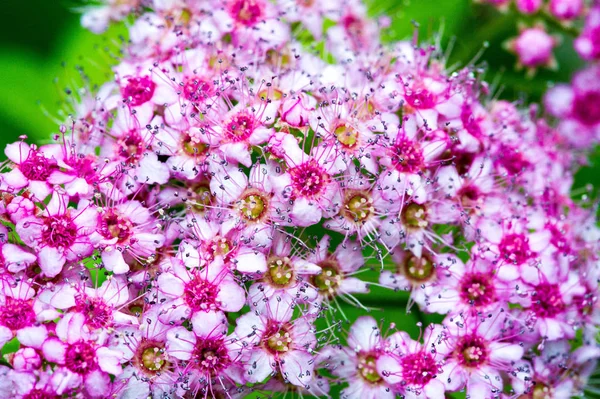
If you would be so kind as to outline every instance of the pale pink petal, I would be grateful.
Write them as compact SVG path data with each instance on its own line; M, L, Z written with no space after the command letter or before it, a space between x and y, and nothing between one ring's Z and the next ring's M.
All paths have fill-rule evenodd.
M185 286L182 280L176 277L170 273L163 273L158 276L158 285L161 291L166 294L174 297L178 297L183 295L184 290Z
M381 334L376 321L373 317L367 316L360 316L351 327L348 337L348 344L352 349L359 350L363 350L367 351L372 349L381 342Z
M339 292L349 294L356 293L369 293L369 288L368 284L357 278L351 277L345 277L341 282L339 286Z
M258 145L263 143L266 142L274 131L275 130L271 128L259 127L255 129L254 130L252 134L249 138L248 140L250 144L254 145Z
M40 200L44 200L52 193L52 189L49 184L44 181L30 181L28 188L36 199Z
M239 317L236 322L235 334L241 339L255 343L254 342L261 339L261 333L265 328L266 318L258 316L255 312L248 312Z
M85 324L85 316L80 313L71 313L66 313L64 317L57 323L56 328L56 333L58 337L65 341L69 343L73 343L78 341L82 338L83 328Z
M28 158L30 150L30 146L26 143L22 142L11 143L6 145L4 152L8 159L17 164L20 164Z
M444 385L439 378L433 378L424 388L424 392L427 396L428 399L446 399L445 393L445 389Z
M168 166L158 160L158 157L155 153L151 152L146 154L140 161L136 174L141 182L149 184L166 184L170 176Z
M489 344L490 356L490 360L494 362L515 362L521 359L524 353L524 348L517 344L510 344L499 342L493 342Z
M455 196L457 191L461 188L462 184L462 180L458 174L454 166L446 166L440 168L437 173L436 177L440 188L442 189L444 193L452 197Z
M340 268L345 272L353 272L357 270L364 265L364 258L362 254L361 246L353 242L346 242L345 247L339 246L336 252L336 257L340 265Z
M13 339L13 334L11 330L7 327L3 326L0 325L0 348L7 342Z
M288 165L293 166L301 164L307 156L300 148L296 139L293 135L286 133L277 133L272 136L268 144L273 147L275 153L281 157L284 157Z
M58 339L54 338L50 338L44 342L42 346L42 350L44 354L45 359L51 362L60 364L64 364L65 358L66 349L66 345Z
M60 192L54 192L49 202L44 211L45 215L52 216L57 215L61 215L66 213L68 206L68 198L64 195L58 193Z
M256 348L258 349L253 350L246 364L246 377L249 382L254 383L258 383L262 382L268 378L274 371L271 365L271 360L265 351L260 348Z
M210 187L211 192L214 193L216 199L219 203L226 204L230 203L241 196L243 192L247 187L247 175L232 167L225 168L221 167L215 169L215 175L211 178Z
M238 142L236 143L229 143L221 144L219 148L223 153L223 154L228 161L234 161L235 163L239 163L247 167L249 167L252 163L251 155L248 149L248 145L244 142Z
M87 393L93 398L106 398L110 392L110 377L105 373L99 370L95 370L86 375L84 382Z
M66 260L64 253L60 251L56 248L45 246L40 250L38 254L39 262L40 267L42 271L46 276L51 278L57 276L61 272Z
M129 270L129 266L124 260L122 252L114 247L108 247L102 252L101 256L103 264L106 270L114 272L117 275L127 273Z
M117 276L114 277L106 280L100 287L96 292L98 292L106 303L115 307L119 307L124 304L128 302L130 298L127 283L124 278Z
M2 254L7 265L11 265L14 267L24 267L33 263L37 260L36 256L33 254L24 250L20 247L13 244L7 243L2 246Z
M102 371L115 375L122 373L122 368L120 362L122 357L122 353L105 347L100 347L96 352L99 366Z
M264 254L257 251L253 251L249 249L246 250L242 249L235 258L236 260L235 266L238 271L242 273L257 273L261 274L267 271L267 267L266 258Z
M19 169L15 168L5 173L0 174L0 178L2 183L2 188L10 192L12 190L17 190L24 187L28 185L28 180L22 173Z
M245 295L245 290L241 287L232 279L228 278L221 282L219 286L219 292L216 299L219 304L221 309L227 312L237 312L244 306L246 298Z
M302 198L297 198L294 202L291 215L293 221L296 225L304 227L314 225L320 221L322 217L322 212L318 205L316 201L301 197Z
M167 332L167 340L166 349L169 355L184 361L190 360L196 343L196 338L193 333L182 327L178 327L172 329Z
M377 359L377 370L380 376L389 384L397 384L402 381L402 377L401 368L397 360L395 360L392 356L388 355L383 355Z
M294 350L287 353L281 363L281 368L285 378L287 378L291 384L298 386L306 386L312 378L314 367L314 361L313 356L306 352L298 350Z
M17 331L17 337L20 344L25 346L32 347L40 350L42 346L47 337L47 329L43 326L30 326Z
M444 366L441 374L438 374L437 378L443 383L448 391L456 391L463 387L468 377L461 367L454 360L450 360Z
M191 320L193 329L197 336L202 337L218 336L227 332L227 320L223 312L217 311L207 311L205 312L201 311L199 312L195 312Z

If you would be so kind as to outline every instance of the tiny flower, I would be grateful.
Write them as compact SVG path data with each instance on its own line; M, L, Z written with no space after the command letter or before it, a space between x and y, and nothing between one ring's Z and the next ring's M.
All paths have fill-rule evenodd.
M273 179L273 184L276 190L276 195L280 195L285 199L289 198L293 203L290 216L292 222L301 226L308 226L319 222L323 216L328 217L335 214L339 203L339 187L333 175L342 172L345 168L339 161L338 155L333 147L315 148L314 155L306 155L291 134L278 133L271 139L271 145L284 159L288 168L285 174Z
M182 373L190 376L188 384L191 390L210 392L217 387L222 385L226 381L232 381L236 383L243 383L241 351L234 336L227 336L227 321L221 312L207 311L194 314L191 321L193 332L183 327L177 327L169 329L166 336L166 351L169 356L182 361Z
M189 271L180 259L172 257L169 263L163 266L164 270L158 277L157 282L159 290L167 300L163 305L164 312L159 316L161 321L165 323L172 322L180 323L186 319L191 319L197 312L216 311L237 312L243 307L245 300L245 293L243 288L235 281L234 277L228 269L224 267L222 258L218 257L211 263L201 268L197 265Z
M600 56L600 6L594 5L589 11L586 18L584 28L581 35L575 40L574 45L575 49L583 59L588 60L597 60Z
M292 251L292 241L281 233L275 236L272 248L267 260L267 268L262 278L251 285L248 291L248 299L251 307L261 311L268 307L279 308L290 307L297 302L308 302L313 301L317 298L318 292L310 281L321 272L322 268ZM328 251L326 246L319 251Z
M387 349L384 354L377 359L376 370L391 387L393 391L398 394L413 398L423 398L432 399L443 398L446 389L444 379L440 378L443 355L437 349L440 329L432 325L425 330L424 344L414 341L404 332L396 332L387 339Z
M116 375L121 374L120 360L122 353L108 348L105 344L106 338L105 333L95 339L84 326L84 316L79 313L68 313L56 324L56 337L48 337L41 347L46 360L57 364L62 378L62 390L71 385L77 391L84 393L93 398L99 398L106 397L111 389L111 380L109 374Z
M122 274L129 271L129 265L124 258L144 259L151 256L163 245L165 238L157 227L157 221L148 209L142 206L139 201L127 201L110 207L99 208L97 228L94 234L95 240L102 250L101 256L107 270L112 271L116 274Z
M340 378L349 385L342 392L342 396L354 399L374 399L378 398L391 399L396 396L377 369L377 360L384 355L387 343L382 336L376 322L372 317L362 316L357 319L351 327L348 337L349 347L341 347L329 346L323 349L319 355L319 360L331 373Z
M584 0L550 0L549 9L553 16L561 20L569 21L578 18L582 13L584 9Z
M316 342L313 326L307 316L291 320L292 310L274 310L263 315L249 313L244 315L238 319L235 333L251 351L250 357L247 362L246 377L250 382L260 382L273 373L280 372L284 379L294 385L301 386L307 386L311 379L314 367L314 358L311 352Z
M501 310L496 310L488 317L479 319L478 316L455 316L446 318L444 332L441 342L436 348L447 357L443 371L439 377L442 381L446 382L448 391L456 391L465 385L469 396L474 397L489 398L502 389L503 384L502 373L512 373L513 365L522 358L524 351L523 347L509 338L504 336L504 330L507 323L506 317Z
M540 10L543 4L543 0L516 0L516 5L518 10L523 13L526 14L533 14Z
M343 300L352 301L352 295L359 293L368 293L369 289L368 284L355 276L359 269L366 263L363 255L361 246L355 242L351 241L347 241L340 243L332 253L329 252L330 241L330 237L325 235L317 245L315 252L307 258L307 261L317 265L321 270L320 274L311 275L311 282L319 294L316 304L333 301L338 297Z
M67 261L81 260L91 254L93 249L91 235L96 226L96 211L88 202L83 200L79 202L77 209L68 207L68 199L64 195L54 192L50 201L39 216L31 216L18 221L16 228L26 245L31 247L38 251L38 261L43 273L49 277L54 277L59 274Z
M2 174L0 187L3 191L16 192L24 188L28 188L37 200L42 201L53 192L48 180L51 175L58 170L58 162L62 155L60 147L56 145L50 145L39 147L35 146L31 146L23 142L17 142L7 145L5 152L6 156L14 163L16 167L9 171Z

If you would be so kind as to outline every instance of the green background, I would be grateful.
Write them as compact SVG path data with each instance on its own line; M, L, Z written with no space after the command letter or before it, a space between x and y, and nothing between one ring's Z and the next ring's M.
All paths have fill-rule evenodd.
M42 142L58 131L58 125L66 120L74 102L73 92L82 87L91 88L111 78L109 66L114 60L121 42L119 35L125 33L123 26L111 28L108 35L98 36L85 31L79 26L78 3L42 0L3 0L4 17L0 30L0 147L26 134L31 140ZM518 19L514 10L502 14L490 7L472 4L471 0L407 0L401 1L369 0L372 15L385 14L393 18L391 27L382 34L386 40L411 38L414 30L413 20L418 23L420 39L426 40L441 34L443 47L452 46L448 65L464 65L485 50L476 63L485 68L485 79L492 84L492 94L513 101L533 102L539 101L547 87L555 82L568 81L574 72L583 65L572 49L572 36L565 32L561 45L555 52L559 67L556 71L541 70L532 78L528 78L524 71L515 71L516 58L501 47L505 40L516 35L518 31ZM359 297L363 304L374 308L372 315L377 318L385 317L386 323L395 322L398 327L418 335L417 321L430 322L429 318L419 313L415 306L411 315L406 315L406 296L375 288L373 294ZM600 177L600 158L596 152L590 166L582 169L577 176L574 189L580 195L589 192L595 197ZM343 307L350 321L365 311ZM529 24L545 20L542 14L524 20Z

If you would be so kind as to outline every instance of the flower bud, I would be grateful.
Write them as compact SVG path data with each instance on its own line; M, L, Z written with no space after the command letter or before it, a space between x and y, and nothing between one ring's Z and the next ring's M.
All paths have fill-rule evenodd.
M550 35L541 27L534 27L523 30L518 37L512 44L512 49L519 59L519 63L525 67L532 68L543 66L550 66L553 60L552 52L557 43L555 39Z
M28 371L36 369L40 367L42 362L40 357L34 349L30 347L26 347L18 350L14 355L12 360L12 364L15 370L22 371Z
M516 0L516 5L518 10L523 13L526 14L533 14L537 12L542 6L542 0Z
M549 9L552 15L557 18L561 20L570 20L574 19L578 17L582 14L584 3L583 5L583 0L551 0L549 4Z
M281 120L293 127L303 127L307 125L310 112L314 109L314 97L309 97L303 93L298 94L287 98L282 102L280 110Z

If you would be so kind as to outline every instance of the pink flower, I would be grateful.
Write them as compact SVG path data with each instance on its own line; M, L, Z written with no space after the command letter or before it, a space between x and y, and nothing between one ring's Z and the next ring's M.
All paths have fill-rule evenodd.
M329 346L324 348L319 355L318 360L323 363L330 372L349 385L342 392L342 396L352 399L392 399L397 397L377 369L377 360L386 353L388 343L384 340L375 320L368 316L362 316L357 319L350 328L348 336L348 347Z
M297 302L308 302L313 301L317 298L318 292L311 282L321 271L320 267L302 257L300 253L293 252L292 242L282 233L276 235L268 258L266 271L261 279L253 283L248 290L248 298L250 306L258 311L263 312L270 307L274 309L279 308L292 307ZM327 245L319 250L327 252Z
M4 191L13 192L15 193L24 188L27 188L37 200L41 201L51 194L52 190L51 185L47 182L53 173L58 171L58 163L62 158L62 153L61 148L57 145L49 145L38 148L37 146L31 146L23 142L18 142L7 145L5 149L6 156L17 166L8 172L1 174L1 179L0 188Z
M219 142L219 148L226 160L240 163L246 166L250 166L252 162L251 160L250 151L251 146L265 143L274 132L272 128L266 127L274 122L275 118L274 111L265 103L261 102L256 104L250 104L246 107L238 106L232 109L222 116L222 122L209 128L208 132L208 136L214 146Z
M519 65L528 68L547 67L551 68L555 66L555 62L552 52L557 43L556 39L548 34L543 27L535 27L522 30L517 38L508 45L514 51L518 58Z
M156 250L163 245L165 238L157 226L158 222L147 208L143 207L139 201L128 201L109 207L99 208L97 228L94 234L94 239L102 249L101 256L107 270L120 274L128 272L130 267L124 258L139 260L147 259L155 254Z
M174 322L180 323L186 319L192 318L196 313L210 311L237 312L242 308L245 302L245 293L243 288L237 283L229 270L225 268L221 257L217 257L213 262L201 268L198 264L189 270L179 258L172 258L169 264L163 266L164 272L159 275L157 280L159 292L168 300L162 306L164 310L159 317L163 323Z
M327 217L332 216L337 212L340 194L338 184L334 178L335 174L343 172L345 165L340 164L336 150L332 147L323 147L315 148L313 156L308 155L302 151L292 134L276 133L270 142L271 147L283 158L288 168L285 174L273 179L273 184L276 190L276 194L294 202L290 214L291 222L301 226L307 226L318 223L323 216Z
M124 324L137 324L137 318L121 311L122 307L130 301L129 292L124 278L114 276L104 281L99 287L94 288L83 285L63 284L43 290L39 295L39 299L45 304L62 311L70 310L71 312L80 314L86 327L91 331L99 329L103 330Z
M377 120L369 120L359 113L363 104L352 101L348 101L343 97L347 95L336 91L327 94L325 105L310 114L310 127L319 135L323 136L323 145L334 147L345 164L350 165L355 159L371 173L377 173L377 166L375 158L371 154L377 136L372 131L380 127L384 122Z
M439 379L446 382L446 386L449 391L455 391L466 385L467 393L472 397L491 398L503 388L503 373L512 373L513 365L522 358L524 351L523 346L503 335L508 323L507 316L502 309L490 313L490 317L481 318L475 315L469 316L457 316L447 317L444 323L445 328L436 349L447 358Z
M274 191L271 179L277 178L276 166L271 163L253 165L249 172L248 187L231 204L233 209L229 215L225 217L223 229L239 229L239 240L260 250L270 247L277 224L285 221L286 209L290 206L274 196Z
M380 163L384 168L385 172L379 174L379 184L382 188L382 197L394 201L403 197L407 194L412 196L415 189L419 189L423 192L421 175L424 170L436 164L436 160L446 148L445 135L437 134L440 132L430 132L417 128L414 124L415 118L409 117L398 131L392 130L386 139L379 142L379 147L376 152L380 157Z
M49 337L43 342L42 349L45 359L58 365L62 379L61 384L62 389L69 387L74 390L79 391L93 398L99 398L106 397L111 389L110 374L119 375L122 371L120 364L122 353L105 347L106 334L95 337L84 327L85 317L79 313L67 313L56 325L56 337ZM65 392L61 390L59 394Z
M0 347L9 341L16 337L23 343L31 334L35 335L39 329L36 325L41 322L49 321L57 318L61 315L52 308L46 305L36 295L36 291L31 284L24 281L17 281L13 279L7 279L2 281L2 290L0 293Z
M550 0L549 9L553 16L559 19L564 20L572 20L578 18L582 13L584 9L584 0Z
M401 176L396 183L402 191L388 193L389 197L389 209L385 218L379 227L380 239L390 251L399 244L403 244L419 258L424 249L431 249L431 243L444 240L435 233L433 225L453 222L455 218L451 203L434 197L435 189L432 185L422 181L417 175ZM384 190L391 188L386 183L387 179L382 179L380 185ZM395 193L397 197L393 198Z
M440 328L432 325L425 330L423 345L413 340L404 332L396 332L387 339L387 348L384 354L377 359L376 364L377 373L382 377L384 381L392 387L392 391L408 398L442 399L446 390L445 379L441 378L443 354L438 351L440 332Z
M247 313L239 318L236 326L235 333L250 350L249 358L246 362L246 380L255 383L260 382L272 374L280 372L282 377L291 384L303 387L308 385L314 368L314 357L311 353L316 343L314 328L308 318L302 317L292 320L292 309L282 307L262 315Z
M307 261L320 267L320 273L311 276L311 283L318 292L318 299L315 304L320 306L323 301L327 303L335 300L334 298L338 297L343 300L351 301L352 295L357 293L362 294L369 292L368 284L355 276L361 267L366 263L362 252L362 248L358 243L348 240L339 244L333 252L329 253L330 241L330 237L325 235L317 245L316 249L312 255L307 257Z
M520 302L528 313L531 328L541 337L551 341L563 338L573 339L575 332L572 319L575 310L571 305L574 297L584 293L585 289L579 282L578 276L572 272L565 276L556 270L547 274L539 273L539 280L530 285L529 296L522 296Z
M234 335L227 337L227 320L221 312L207 311L194 314L191 321L193 332L183 327L177 327L169 329L166 336L166 351L168 355L185 363L181 372L189 377L186 384L193 391L202 391L212 395L219 386L228 381L240 384L246 382L243 375L242 352Z
M232 228L232 224L188 217L189 222L185 227L191 231L190 235L193 240L198 240L198 242L182 243L180 256L189 268L212 263L216 258L221 257L227 268L235 269L242 273L256 274L265 272L267 268L265 254L261 251L265 250L264 240L253 240L254 232L250 231L248 236L242 235L245 229L237 228ZM268 238L269 231L262 231Z
M543 0L516 0L516 5L518 10L523 13L526 14L533 14L540 10L543 4Z
M353 169L348 169L345 174L345 179L340 183L342 194L342 201L339 214L334 216L332 219L325 222L325 227L343 234L347 237L356 236L362 242L370 242L375 239L377 230L380 225L382 217L386 215L390 208L393 208L388 201L382 198L381 191L377 189L377 184L366 176L353 171Z
M583 59L588 60L594 60L600 58L600 6L594 4L587 15L584 28L581 35L575 40L574 45L575 49Z
M139 187L140 183L152 184L156 183L163 184L168 181L170 175L168 166L160 161L157 154L151 150L155 132L149 128L153 110L153 106L150 104L141 109L132 110L124 105L119 109L110 133L110 139L102 148L101 155L106 155L115 162L124 162L123 174L127 177L119 184L122 191L129 194L134 191L134 187Z
M50 201L43 211L39 216L31 216L20 220L16 227L18 233L26 244L37 251L39 264L44 274L49 277L54 277L59 274L67 261L73 261L83 259L92 253L93 245L90 235L96 227L96 221L97 213L90 203L84 200L79 202L77 209L69 208L67 198L55 191Z
M145 323L143 329L136 326L120 327L114 335L110 347L122 352L124 356L121 360L125 367L122 373L115 379L114 392L118 397L133 397L140 398L154 395L173 394L177 391L177 378L174 368L175 359L171 358L166 351L166 334L172 328L158 321L155 308L149 308L144 314Z
M427 295L425 308L432 312L443 313L469 313L478 314L489 311L494 308L506 306L512 296L520 293L513 286L500 278L498 272L503 266L498 266L486 260L480 259L471 259L465 266L456 256L441 254L437 256L438 261L437 268L443 270L437 274L443 276L431 294Z

